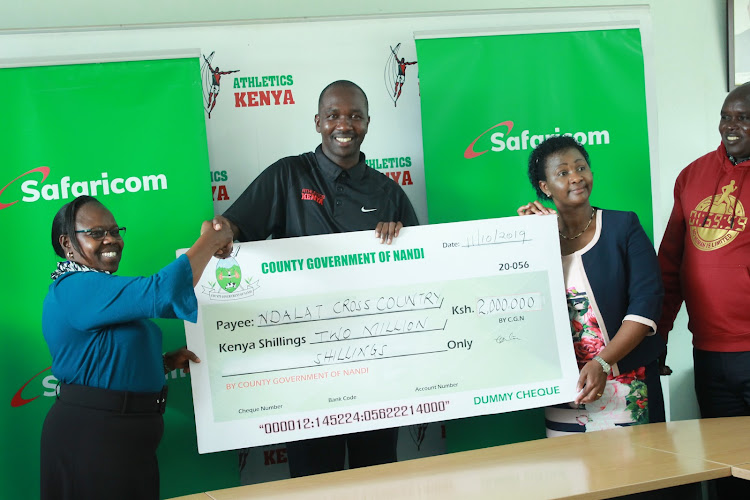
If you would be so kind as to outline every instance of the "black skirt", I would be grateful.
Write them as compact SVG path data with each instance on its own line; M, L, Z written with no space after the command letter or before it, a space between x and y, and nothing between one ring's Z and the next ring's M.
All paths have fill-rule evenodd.
M159 473L156 451L163 434L162 411L130 412L126 409L100 409L79 405L77 400L65 402L65 389L63 385L61 398L55 401L44 422L41 439L41 500L62 499L145 499L159 499ZM116 391L103 391L106 396Z

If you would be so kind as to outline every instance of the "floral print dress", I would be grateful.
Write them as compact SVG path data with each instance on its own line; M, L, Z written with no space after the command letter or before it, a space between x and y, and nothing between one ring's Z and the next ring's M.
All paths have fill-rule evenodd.
M545 408L547 438L577 432L588 432L616 428L614 427L648 423L648 393L645 381L645 366L626 373L620 373L615 364L611 373L608 377L602 397L592 403L585 405L577 405L572 402ZM610 340L603 323L598 322L598 309L594 298L590 292L581 256L597 242L598 232L593 241L580 251L562 258L566 287L566 295L573 343L579 370L603 349ZM642 322L640 317L626 317L626 319Z

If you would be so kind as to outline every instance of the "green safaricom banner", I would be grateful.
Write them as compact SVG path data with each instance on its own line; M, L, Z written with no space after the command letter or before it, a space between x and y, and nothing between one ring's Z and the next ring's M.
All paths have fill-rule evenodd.
M11 66L0 62L0 86L11 94L0 115L0 225L3 234L0 255L3 283L0 289L0 324L5 352L0 383L0 411L4 437L0 457L0 489L3 498L37 498L39 494L39 448L42 423L54 399L57 381L50 371L51 359L41 331L42 303L57 261L50 242L52 217L62 205L83 194L94 195L112 211L119 225L126 227L124 256L118 275L149 275L175 259L175 250L190 246L199 234L200 222L213 214L207 148L198 57L170 54L169 59L140 60L137 54L126 61L101 63ZM189 378L175 371L165 376L170 386L164 436L159 450L163 495L168 497L238 484L235 453L198 456ZM164 332L164 350L173 349L185 344L182 321L166 320L159 322Z
M527 163L531 150L550 134L570 134L589 151L595 182L592 203L604 208L636 211L647 234L653 235L651 184L643 56L639 29L608 30L423 39L416 40L420 69L420 88L427 200L430 223L437 223L515 215L517 207L536 198L527 176Z
M652 196L644 64L640 30L636 28L482 36L438 35L417 36L426 192L430 224L516 215L516 208L537 198L527 176L527 162L532 149L550 135L570 134L588 150L595 181L591 203L602 208L636 211L647 234L653 238ZM449 452L544 437L544 415L540 409L522 412L477 418L462 422L450 422L446 426L454 444Z

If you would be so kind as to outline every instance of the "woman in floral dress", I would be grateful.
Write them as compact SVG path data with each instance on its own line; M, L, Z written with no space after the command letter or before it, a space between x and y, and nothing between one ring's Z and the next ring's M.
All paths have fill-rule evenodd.
M580 373L577 386L578 394L573 402L546 408L545 413L548 436L607 429L623 426L664 421L664 407L657 360L664 348L662 337L654 334L661 309L663 290L656 254L635 213L600 209L591 206L589 199L593 186L593 178L586 150L572 138L563 136L548 138L532 152L529 161L529 178L541 199L552 199L557 210L561 251L572 337ZM519 215L556 213L535 201L518 209Z

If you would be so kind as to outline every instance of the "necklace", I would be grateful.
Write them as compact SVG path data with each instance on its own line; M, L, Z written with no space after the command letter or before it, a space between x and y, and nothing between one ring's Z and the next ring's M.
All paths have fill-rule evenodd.
M574 236L570 237L566 236L559 230L558 231L559 235L564 239L568 240L572 240L576 239L586 232L586 231L590 226L593 220L595 213L595 208L592 207L592 210L590 218L588 222L581 232L580 232Z

